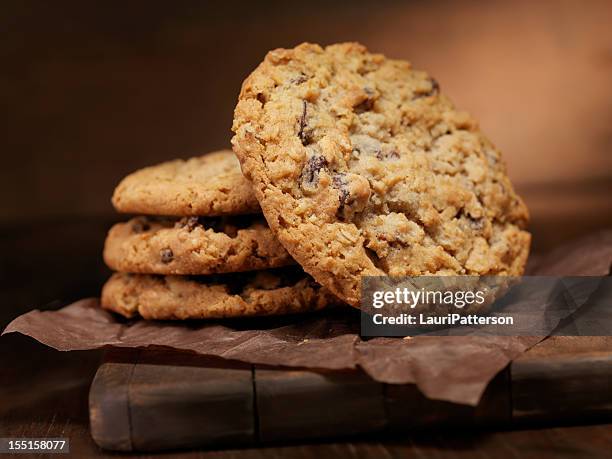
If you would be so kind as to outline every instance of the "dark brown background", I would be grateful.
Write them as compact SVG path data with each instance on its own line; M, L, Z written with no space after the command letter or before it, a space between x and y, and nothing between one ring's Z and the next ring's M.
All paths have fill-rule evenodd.
M485 133L504 151L513 180L530 202L536 221L545 212L556 216L581 215L611 210L609 196L594 193L588 204L573 192L562 200L554 192L548 201L539 202L546 186L556 189L579 186L586 182L609 189L612 172L612 4L608 1L568 2L444 2L284 1L270 2L133 1L129 2L3 2L0 54L2 58L3 150L6 156L1 169L2 221L63 215L84 217L112 213L108 198L116 182L132 169L174 157L192 155L229 146L232 112L242 80L272 48L293 46L305 40L325 44L349 40L361 41L372 50L412 61L415 67L432 72L450 97L480 120Z

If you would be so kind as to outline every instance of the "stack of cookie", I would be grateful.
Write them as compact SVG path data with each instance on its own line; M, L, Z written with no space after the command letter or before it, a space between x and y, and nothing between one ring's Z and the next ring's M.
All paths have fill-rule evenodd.
M111 229L105 254L108 265L124 274L114 275L103 291L103 305L129 317L138 313L148 318L220 317L301 311L323 307L335 297L358 308L361 300L361 280L365 276L521 275L529 253L528 210L511 185L499 152L481 132L476 121L440 93L440 84L425 72L413 70L409 63L370 53L357 43L345 43L324 48L311 44L272 51L243 83L234 115L232 145L241 167L228 150L185 162L177 161L141 171L123 180L113 199L118 211L173 216L169 219L139 218ZM296 267L284 267L295 260L314 280ZM270 228L259 215L243 216L261 211Z
M140 215L112 227L106 240L104 254L105 263L116 272L103 287L101 303L103 307L127 317L141 316L150 319L180 319L236 317L293 313L320 309L335 301L333 297L303 272L274 236L265 222L248 181L242 176L237 159L231 151L220 151L187 160L176 160L140 170L126 177L115 190L112 202L118 212Z

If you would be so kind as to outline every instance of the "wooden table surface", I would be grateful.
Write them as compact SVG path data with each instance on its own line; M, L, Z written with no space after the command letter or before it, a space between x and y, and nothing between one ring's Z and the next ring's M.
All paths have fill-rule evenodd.
M25 337L12 335L0 339L0 379L3 389L0 395L0 436L33 437L69 437L74 457L101 457L106 454L95 445L89 434L87 403L88 388L100 358L100 352L78 352L62 353L48 349ZM155 457L207 458L342 457L371 457L382 458L407 457L464 458L481 457L485 458L516 457L609 457L612 446L612 424L607 424L497 432L437 431L419 432L398 436L349 439L306 444L276 445L258 448L217 451L195 451L167 454L156 454ZM150 455L131 455L113 454L113 457L153 457Z

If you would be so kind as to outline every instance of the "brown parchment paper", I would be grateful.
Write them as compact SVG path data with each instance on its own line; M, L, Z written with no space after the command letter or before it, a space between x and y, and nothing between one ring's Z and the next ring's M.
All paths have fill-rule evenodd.
M3 333L19 332L60 351L94 349L107 346L122 347L161 346L255 364L318 369L362 369L377 381L396 384L413 383L429 398L476 406L489 381L511 361L545 337L418 336L410 339L382 338L363 340L359 337L359 311L346 307L308 315L209 322L200 321L184 322L126 321L100 308L97 298L81 300L56 311L32 311L17 318L9 324ZM612 262L612 230L594 234L556 250L547 256L532 259L527 273L534 275L609 275Z

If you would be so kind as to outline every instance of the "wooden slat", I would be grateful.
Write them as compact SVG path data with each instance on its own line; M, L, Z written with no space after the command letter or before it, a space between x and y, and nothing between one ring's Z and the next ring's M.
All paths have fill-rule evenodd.
M129 451L133 449L130 420L129 383L136 365L138 350L127 350L120 354L115 354L116 361L104 362L99 368L92 383L89 394L89 406L91 434L95 442L102 448L119 451Z
M201 361L199 357L186 354L177 356L177 364L170 364L164 361L165 354L149 353L135 366L130 384L129 393L133 450L151 451L181 447L186 448L215 445L242 445L254 443L255 437L252 378L251 368L247 365L227 365L225 369L189 364Z
M255 381L260 441L267 441L303 439L347 435L382 430L386 424L384 404L383 384L375 382L361 372L320 372L264 369L255 368Z
M90 391L90 414L92 437L99 446L106 449L124 451L152 451L172 448L230 444L235 445L252 444L255 439L252 374L250 365L227 362L186 353L151 350L141 352L129 350L107 354L105 363L99 368Z
M486 425L486 426L505 425L511 423L511 403L509 395L510 386L509 379L509 370L505 369L492 380L485 391L478 405L474 407L426 398L415 385L386 385L386 409L391 430L404 432L408 429L417 428L449 426L460 426L464 427Z
M242 445L254 442L254 423L251 371L236 369L225 369L181 366L166 366L139 364L135 368L129 391L132 425L132 440L134 449L143 451L173 448L177 445L184 447L192 447L210 445Z
M612 351L612 337L551 337L514 361L511 367L513 414L514 422L538 422L549 421L562 422L575 420L590 421L609 419L612 414Z

